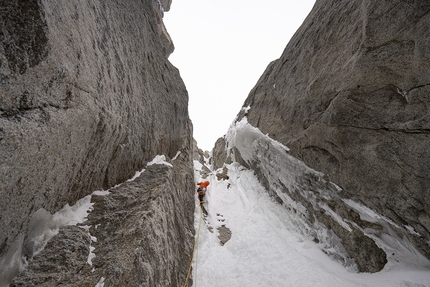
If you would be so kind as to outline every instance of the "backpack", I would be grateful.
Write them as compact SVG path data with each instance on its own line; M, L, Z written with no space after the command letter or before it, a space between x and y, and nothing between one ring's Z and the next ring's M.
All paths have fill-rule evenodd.
M200 195L205 195L205 190L203 188L199 187L197 190L197 193Z

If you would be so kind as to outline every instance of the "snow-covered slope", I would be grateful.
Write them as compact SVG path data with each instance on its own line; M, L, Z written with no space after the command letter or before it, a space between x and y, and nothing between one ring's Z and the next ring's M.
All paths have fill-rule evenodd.
M381 271L390 260L404 261L411 260L427 266L429 261L423 257L411 243L410 238L422 236L409 225L401 225L367 207L333 183L327 175L310 168L290 154L287 147L261 133L259 129L254 127L247 122L247 118L243 117L241 121L235 121L224 138L224 155L216 147L213 153L218 159L213 161L220 168L220 159L227 163L235 161L253 170L259 180L268 192L291 213L296 215L294 219L297 233L313 238L323 251L352 270L371 273ZM250 109L244 109L245 115Z
M385 253L392 252L387 256L388 262L382 271L375 273L357 273L354 261L344 262L349 256L340 254L343 248L335 234L321 223L319 230L315 228L317 220L313 224L308 218L304 218L307 211L303 205L292 200L287 200L287 195L279 192L280 202L276 195L271 196L260 182L253 170L244 167L237 162L228 165L228 180L218 180L216 174L221 173L221 169L212 172L206 179L210 181L205 206L209 216L203 217L196 198L195 226L198 231L201 224L193 265L193 277L198 286L363 286L430 286L430 263L406 241L384 232L375 235L371 228L366 229L366 235L372 238ZM256 155L251 148L263 144L288 155L284 147L249 125L245 120L232 126L226 137L228 144L236 146L236 155L239 150L243 161L248 161ZM277 175L279 180L286 186L296 184L295 191L305 193L309 190L298 190L302 187L296 180L300 177L299 172L319 174L311 170L297 160L291 157L291 170L287 170L279 162L285 162L285 158L273 157L266 160L271 162L271 167L283 172L284 176ZM387 224L386 219L354 201L346 201L346 205L359 214L363 220L370 223ZM348 232L357 226L343 218L320 200L316 199L314 203L325 214L333 218ZM218 228L224 225L232 232L231 239L221 246ZM195 160L195 173L196 181L201 180L200 171L203 165ZM269 184L275 184L269 177ZM313 190L307 197L314 195ZM327 192L326 198L332 196ZM285 180L288 174L289 182ZM265 161L261 156L260 161Z

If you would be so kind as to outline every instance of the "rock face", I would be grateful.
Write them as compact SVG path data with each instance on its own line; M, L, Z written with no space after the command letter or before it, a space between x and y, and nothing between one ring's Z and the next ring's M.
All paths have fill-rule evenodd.
M78 226L68 226L60 229L59 234L51 239L43 251L37 255L23 273L12 281L11 286L95 286L101 280L108 286L182 286L185 281L193 250L193 235L190 231L193 225L194 197L177 186L189 186L193 188L193 174L187 171L183 158L179 157L172 162L173 167L162 165L151 165L135 180L111 189L108 195L92 196L94 210L90 213L87 220L82 227L89 226L88 233ZM91 236L94 256L91 261L91 266L87 263Z
M222 167L224 163L230 164L231 162L230 158L226 152L227 148L225 140L222 136L216 142L212 151L212 156L209 163L213 164L215 170Z
M345 200L345 193L335 184L329 181L328 176L307 166L301 161L291 155L289 149L252 126L243 118L240 122L236 122L234 127L231 127L223 140L217 141L227 146L226 153L219 153L220 159L227 158L253 170L270 195L291 213L292 230L316 242L322 251L351 270L363 272L376 272L381 270L387 262L387 252L391 260L401 260L409 255L404 253L400 246L410 246L409 242L399 239L398 235L402 230L388 219L371 211L357 202ZM395 244L397 248L387 247Z
M342 1L321 0L316 2L314 8L289 43L280 58L269 65L244 103L244 107L250 106L247 116L249 123L258 128L265 134L289 147L291 154L304 162L310 167L327 175L331 181L341 187L345 198L357 201L392 220L399 227L411 227L398 232L409 239L424 256L430 259L430 149L430 119L429 115L430 91L430 34L428 28L430 21L430 5L422 1L370 1L366 0Z
M0 265L5 264L6 255L12 245L26 244L31 239L26 237L29 220L36 211L43 208L52 213L96 190L109 188L130 178L158 153L173 158L178 151L182 152L183 167L186 173L192 172L192 128L188 115L188 94L177 70L166 58L174 48L162 22L163 10L168 11L171 2L150 0L136 1L83 1L73 2L43 1L17 1L13 0L3 4L0 13L1 28L0 63L0 211ZM174 188L168 189L167 193L182 192L194 196L193 185L186 181L170 182ZM175 203L179 206L185 205L180 196ZM166 224L170 226L175 218L167 218ZM188 232L192 233L193 227L188 225ZM24 251L23 257L32 257ZM158 266L168 270L168 266Z

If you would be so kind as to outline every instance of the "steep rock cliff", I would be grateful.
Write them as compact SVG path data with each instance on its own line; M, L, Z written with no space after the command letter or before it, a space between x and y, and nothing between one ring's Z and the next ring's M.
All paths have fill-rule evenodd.
M88 220L77 226L67 226L60 228L59 234L51 239L43 250L35 256L29 266L17 277L12 282L11 286L95 286L100 280L109 286L182 286L188 271L192 251L193 235L190 231L193 225L194 198L177 186L193 185L193 174L187 171L183 158L186 154L181 155L168 163L148 166L139 177L109 190L108 194L91 195L93 209L88 216Z
M399 236L408 238L423 255L430 259L430 152L428 148L430 141L429 125L430 59L428 26L430 22L430 5L422 1L370 1L366 0L346 1L318 0L307 18L288 44L281 57L269 65L244 103L244 107L251 106L246 116L249 123L289 148L291 154L313 169L324 173L329 180L342 188L341 197L359 202L391 220L395 225ZM352 209L337 200L328 204L337 214L341 214L366 229L358 216L353 214L345 215ZM348 253L351 257L356 257L361 243L348 235L337 232L344 242L350 242ZM375 271L382 267L380 263L366 270L366 260L361 260L362 271ZM335 232L332 223L324 221L317 209L314 216ZM263 165L256 159L244 161L257 169ZM311 208L307 199L296 195L294 200ZM284 188L285 192L294 197L294 191ZM222 157L221 162L226 158L226 154L217 151ZM221 150L224 143L220 141L217 150ZM241 112L238 117L239 121L245 113Z
M53 213L98 189L106 189L130 178L158 153L172 159L179 150L185 174L192 176L192 128L187 109L188 101L187 91L176 68L166 58L173 50L173 45L162 22L163 11L168 11L171 1L157 1L153 0L133 1L17 1L3 2L0 14L1 29L0 36L0 193L0 264L6 264L5 259L11 254L32 241L27 235L29 222L35 212L42 209ZM189 180L177 181L171 180L167 193L180 192L193 196L193 183ZM177 198L176 206L187 206L187 195ZM22 257L31 258L30 251L23 249ZM189 221L184 230L192 233L193 227ZM184 212L184 216L192 221L192 212ZM190 256L186 247L183 256ZM166 219L171 224L175 217ZM173 231L162 229L161 233ZM145 189L144 194L152 192Z

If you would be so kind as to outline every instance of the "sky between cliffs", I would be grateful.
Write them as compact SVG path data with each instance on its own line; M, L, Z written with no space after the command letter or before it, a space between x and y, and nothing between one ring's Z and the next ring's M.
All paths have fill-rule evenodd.
M285 47L290 39L309 13L316 0L233 0L173 0L170 11L164 14L164 22L175 45L175 52L168 58L179 70L189 93L189 112L194 128L194 138L198 141L198 146L204 150L211 150L216 140L225 134L251 90L270 62L280 57Z

